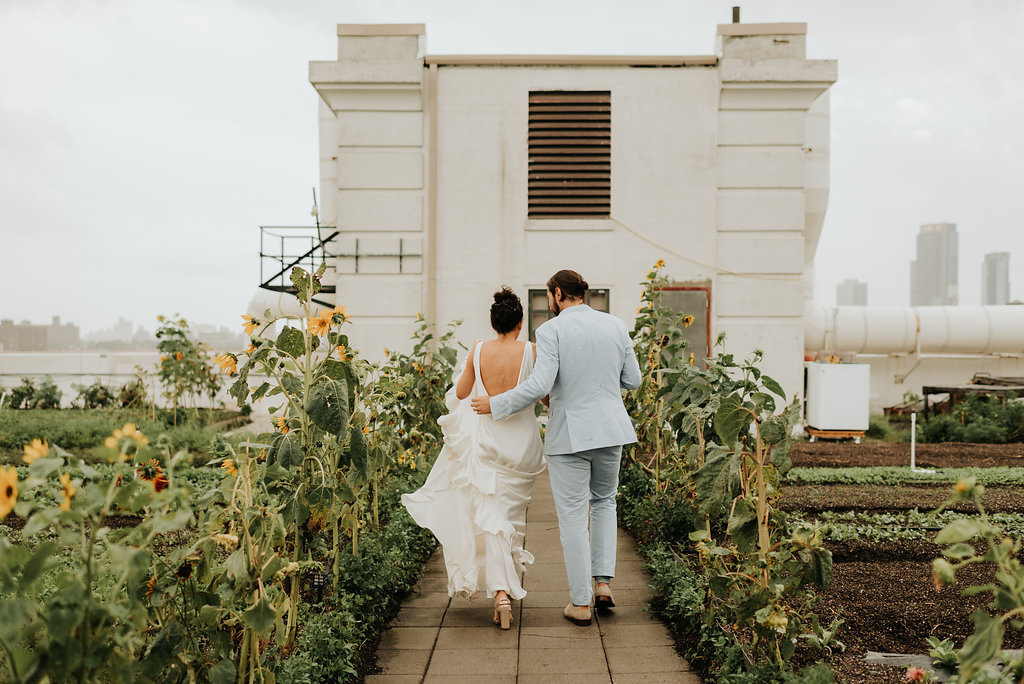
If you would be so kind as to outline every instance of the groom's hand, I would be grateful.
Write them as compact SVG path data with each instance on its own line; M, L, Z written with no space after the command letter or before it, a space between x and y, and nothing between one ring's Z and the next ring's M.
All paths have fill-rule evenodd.
M474 397L471 401L471 405L474 411L478 414L491 414L490 401L490 397L486 395Z

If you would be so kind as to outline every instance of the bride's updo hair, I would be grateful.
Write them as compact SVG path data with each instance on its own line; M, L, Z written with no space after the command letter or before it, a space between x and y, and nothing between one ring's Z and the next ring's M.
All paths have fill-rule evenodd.
M519 298L508 286L503 286L500 290L494 293L493 297L494 301L491 306L490 313L492 328L499 334L505 334L513 331L523 319L523 307Z

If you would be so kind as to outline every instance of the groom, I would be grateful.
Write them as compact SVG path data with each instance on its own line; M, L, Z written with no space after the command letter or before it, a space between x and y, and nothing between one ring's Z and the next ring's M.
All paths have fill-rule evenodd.
M550 395L550 414L545 437L545 452L559 523L561 541L570 588L571 603L565 608L564 616L578 625L590 625L592 594L596 608L611 608L615 604L608 584L614 575L617 531L615 500L622 445L636 442L636 434L623 404L620 389L637 389L642 378L624 321L583 304L588 285L576 271L560 270L547 283L549 308L556 316L536 329L537 361L531 376L516 388L493 397L482 396L472 399L474 411L502 420ZM597 585L592 592L591 577Z

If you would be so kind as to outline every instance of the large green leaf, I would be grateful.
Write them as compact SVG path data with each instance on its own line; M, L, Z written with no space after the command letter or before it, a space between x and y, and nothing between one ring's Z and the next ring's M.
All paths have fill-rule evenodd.
M276 611L269 605L265 599L261 599L257 604L245 611L244 616L245 623L255 631L262 637L268 636L276 618Z
M234 662L228 658L224 658L209 669L209 679L212 684L235 684L237 675Z
M699 499L699 510L703 517L710 517L726 506L733 497L734 488L739 485L739 460L741 456L740 452L719 451L709 454L704 465L693 474L693 479Z
M357 470L361 471L364 478L367 476L367 445L362 430L358 425L353 425L351 429L348 456L348 460Z
M288 469L301 465L303 458L301 447L296 438L290 433L278 434L272 438L267 457L268 464L273 465L278 465L283 468Z
M810 572L812 582L822 588L827 587L831 582L833 574L833 560L831 551L824 548L816 548L811 551L812 557Z
M18 583L18 589L23 592L27 590L36 579L46 570L56 564L55 554L56 554L58 547L53 541L44 541L39 544L32 556L22 569L21 576Z
M292 327L284 327L278 337L275 344L278 349L284 353L294 358L302 356L305 352L305 341L302 333L299 329Z
M306 301L317 294L321 288L319 280L311 275L300 267L296 266L292 270L290 274L290 278L297 291L295 296L301 301Z
M731 446L736 443L740 434L747 426L752 417L748 410L743 406L741 398L738 394L730 394L722 399L714 418L715 430L724 445Z
M989 524L977 519L971 519L961 518L951 522L936 535L935 543L941 545L965 542L971 539L983 531L990 528Z
M960 659L960 668L958 680L967 682L986 665L999 655L1001 648L1004 629L1004 625L1000 619L988 615L985 610L979 608L973 612L971 616L975 626L975 631L973 635L968 637L959 653Z
M312 387L306 400L306 412L316 425L327 432L338 436L347 431L349 419L347 388L345 381L325 378Z
M779 396L784 400L785 398L785 394L780 384L769 376L762 375L760 379L765 388L769 391Z
M758 536L758 529L756 509L754 502L749 498L745 497L737 501L728 522L728 533L741 553L752 553L757 550Z

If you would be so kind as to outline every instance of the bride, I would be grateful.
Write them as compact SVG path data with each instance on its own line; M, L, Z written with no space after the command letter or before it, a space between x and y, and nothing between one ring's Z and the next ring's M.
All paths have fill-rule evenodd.
M424 485L416 492L402 496L402 502L418 525L430 529L442 545L448 577L448 594L474 598L481 592L494 599L494 622L507 630L512 620L510 598L518 600L526 595L519 578L525 563L533 563L533 556L523 548L527 509L535 479L546 468L538 426L533 410L526 409L499 423L489 415L478 415L471 409L470 398L485 394L493 396L513 388L528 378L536 360L535 345L517 340L523 328L523 307L517 295L506 287L495 293L489 316L497 338L474 343L463 369L445 398L449 413L439 419L445 443Z

